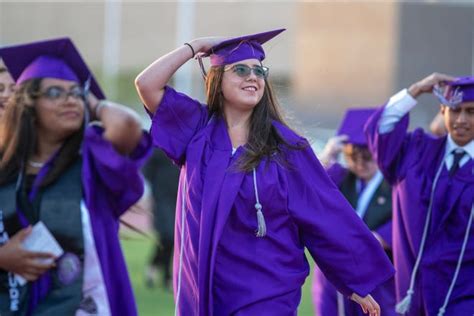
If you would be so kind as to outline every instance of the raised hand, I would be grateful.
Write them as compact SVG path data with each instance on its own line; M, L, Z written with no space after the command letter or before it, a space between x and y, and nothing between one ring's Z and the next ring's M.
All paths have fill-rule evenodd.
M320 160L324 167L328 168L331 164L336 162L339 154L340 154L343 148L344 144L348 139L348 135L338 135L340 136L335 136L329 139L325 146L325 147L319 157Z
M417 98L420 95L424 93L431 93L435 85L442 87L447 83L456 80L456 78L449 75L438 73L434 73L413 84L408 88L408 92L413 98Z
M164 88L174 73L185 63L193 57L200 57L205 55L214 46L226 39L222 37L201 37L193 40L162 56L140 73L135 80L135 84L140 97L143 103L150 113L155 113L160 104L164 94Z
M200 57L205 55L209 52L211 48L222 42L227 38L225 37L203 37L192 40L189 44L193 47L195 54L197 55L194 57Z
M21 230L10 239L7 243L0 247L0 268L4 270L12 272L21 276L29 281L34 281L45 272L55 266L55 256L49 253L27 251L23 247L21 243L31 232L31 227L29 227Z

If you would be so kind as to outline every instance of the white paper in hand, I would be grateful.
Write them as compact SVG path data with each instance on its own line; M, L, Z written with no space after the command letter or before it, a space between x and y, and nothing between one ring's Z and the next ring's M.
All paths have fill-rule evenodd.
M50 253L59 258L64 252L63 250L54 237L45 225L40 221L34 225L31 232L25 239L22 243L24 249L35 252L45 252ZM16 274L16 278L19 284L23 286L27 282L24 278ZM52 263L53 259L42 259L41 263L42 262L47 264Z

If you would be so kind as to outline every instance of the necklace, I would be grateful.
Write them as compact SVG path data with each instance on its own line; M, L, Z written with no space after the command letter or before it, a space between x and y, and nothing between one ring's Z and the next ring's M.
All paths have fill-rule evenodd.
M28 160L28 165L29 165L34 168L39 168L37 169L41 168L46 164L42 162L37 162L32 160Z

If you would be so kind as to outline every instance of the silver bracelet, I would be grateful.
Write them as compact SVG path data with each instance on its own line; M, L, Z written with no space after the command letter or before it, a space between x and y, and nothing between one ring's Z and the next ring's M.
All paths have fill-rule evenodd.
M100 115L100 109L105 106L106 106L107 101L105 100L100 100L95 108L94 113L95 119L100 120L99 113Z

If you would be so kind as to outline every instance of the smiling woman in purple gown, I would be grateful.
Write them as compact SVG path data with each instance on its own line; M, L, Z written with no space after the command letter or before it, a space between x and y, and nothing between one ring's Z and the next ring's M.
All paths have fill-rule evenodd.
M296 315L301 296L301 288L309 272L309 265L304 253L305 246L326 275L341 293L356 300L371 315L380 315L379 306L368 293L393 275L393 269L387 257L375 239L326 174L306 140L294 132L284 123L268 80L269 69L262 64L266 54L261 45L284 30L277 30L225 40L221 38L198 38L160 58L143 71L136 79L137 89L152 119L151 132L154 144L162 149L181 169L176 219L175 241L174 286L177 313L184 316L259 315L285 316ZM196 54L199 58L210 56L211 68L206 77L207 104L203 104L169 87L167 83L176 70Z
M417 82L396 94L372 116L366 127L370 147L384 176L394 187L393 244L394 261L397 272L395 279L399 313L412 316L473 315L474 308L474 229L472 224L474 213L474 77L456 78L447 75L435 73ZM434 137L419 128L408 133L409 112L417 103L416 98L421 94L435 92L442 102L440 109L448 135ZM447 87L443 94L442 86Z
M0 54L17 84L17 90L6 106L0 133L0 150L2 154L0 168L0 310L1 316L100 315L136 315L136 307L118 237L119 216L140 198L143 192L143 181L138 170L151 147L151 139L142 131L136 114L122 106L104 100L104 95L71 41L66 38L53 40L1 48ZM47 249L41 248L36 252L23 249L22 243L32 231L31 226L39 222L43 223L65 253L58 258L54 258ZM96 122L89 125L89 119Z

